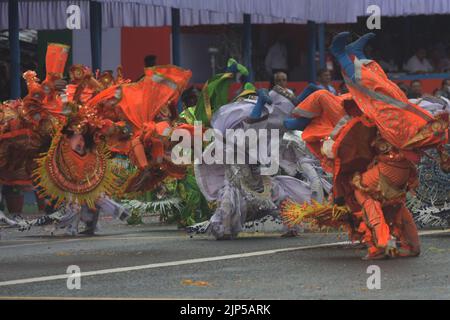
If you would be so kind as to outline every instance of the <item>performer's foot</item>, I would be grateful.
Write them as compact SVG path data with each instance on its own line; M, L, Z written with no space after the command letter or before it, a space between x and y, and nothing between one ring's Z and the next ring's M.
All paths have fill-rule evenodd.
M388 257L386 253L386 248L378 248L373 245L369 245L368 250L368 252L366 256L361 259L364 260L376 260L385 259Z
M66 236L75 236L77 235L77 231L75 230L66 230L65 233ZM53 237L54 233L54 232L52 232L51 234Z
M297 237L298 235L298 231L294 229L290 229L292 230L289 230L280 236L286 238L293 237Z
M399 249L396 242L395 238L393 238L389 240L387 245L385 249L385 254L390 257L394 258L399 256Z
M376 260L382 260L387 259L387 257L383 252L382 254L376 255L370 255L368 254L361 259L365 261Z
M331 44L330 51L334 56L338 59L346 54L345 48L348 41L350 37L350 32L341 32L334 37Z
M388 256L385 254L385 250L381 249L381 250L374 252L370 252L365 256L361 259L366 261L371 260L378 260L387 259Z
M398 249L397 257L418 257L420 254L420 249L418 250L414 250L410 247L406 245L400 245Z
M78 233L81 235L95 235L95 228L87 228L81 232Z
M17 224L19 231L23 232L24 231L30 230L31 228L31 224L26 221L27 220L21 220L23 221L19 221Z
M351 43L346 46L345 45L345 50L348 55L353 55L357 57L359 59L364 59L366 58L364 54L364 48L368 41L376 36L375 35L374 33L367 33L362 36L358 39Z
M331 53L333 54L341 66L342 69L347 76L351 81L355 81L355 71L354 64L346 52L345 48L350 36L350 32L342 32L334 37L330 49Z
M16 222L24 220L25 219L21 216L22 215L18 213L14 213L12 216L12 219L16 221Z
M0 224L3 223L5 223L9 225L10 226L17 226L17 221L13 219L8 218L1 210L0 213Z
M119 217L120 222L121 221L124 221L128 219L131 215L130 214L126 209L125 211L123 211Z
M189 226L188 225L185 229L187 233L191 235L196 234L204 234L208 232L210 228L211 225L209 221L205 221L200 223L199 223Z

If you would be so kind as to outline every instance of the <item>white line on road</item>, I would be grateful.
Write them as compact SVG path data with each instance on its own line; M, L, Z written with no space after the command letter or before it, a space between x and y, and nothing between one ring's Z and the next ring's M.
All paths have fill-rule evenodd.
M216 261L236 259L267 255L285 252L329 247L352 244L348 241L344 241L340 242L330 243L317 245L296 247L259 251L244 253L219 256L184 260L150 264L137 266L114 268L79 273L81 277L101 275L114 273L134 271L148 269L185 265ZM38 277L22 279L0 282L0 286L6 286L56 280L66 279L72 274L61 274L59 275Z
M102 275L114 273L126 272L149 269L185 265L216 261L228 260L267 255L285 252L332 247L352 244L350 241L341 241L343 242L338 242L315 245L294 247L268 250L219 256L175 261L169 262L158 263L136 266L113 268L93 271L85 272L80 273L81 277ZM22 279L0 282L0 286L7 286L39 282L67 279L72 274L61 274L59 275L38 277ZM445 230L434 230L419 232L420 236L450 232L450 228Z
M417 232L419 233L419 236L429 235L436 234L449 233L450 231L450 229L442 229L440 230L435 230L421 231Z

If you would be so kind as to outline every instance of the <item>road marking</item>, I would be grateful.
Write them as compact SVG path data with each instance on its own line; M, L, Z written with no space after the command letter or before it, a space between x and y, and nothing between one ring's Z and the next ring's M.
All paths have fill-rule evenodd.
M193 264L216 261L228 260L245 258L259 256L267 255L285 252L311 249L331 247L351 244L350 240L341 242L329 243L325 244L306 246L276 249L228 255L192 259L158 263L137 266L114 268L107 269L85 272L81 272L80 277L103 275L114 273L127 272L141 270L158 268ZM31 283L67 279L71 274L61 274L59 275L38 277L22 279L0 282L0 286L6 286Z
M417 232L419 233L419 236L428 235L444 233L446 233L450 232L450 229L443 229L441 230L435 230L421 231Z
M86 272L82 272L80 276L84 277L89 276L105 275L106 274L126 272L142 270L175 266L194 264L208 262L228 260L239 259L251 257L261 256L279 253L304 250L340 246L352 244L350 241L343 241L339 242L329 243L323 244L275 249L251 252L203 258L199 258L151 264L135 266L114 268L91 271ZM56 280L67 279L71 274L60 274L51 276L37 277L13 280L0 282L0 286L7 286L39 282L43 282ZM450 232L450 228L445 230L433 230L420 232L419 235L426 235Z

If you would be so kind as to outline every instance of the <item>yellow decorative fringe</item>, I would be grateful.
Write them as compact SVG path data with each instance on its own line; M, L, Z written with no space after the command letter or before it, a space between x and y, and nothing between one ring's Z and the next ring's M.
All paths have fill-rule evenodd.
M53 180L50 174L47 170L47 162L52 160L55 151L63 135L60 129L53 138L50 148L47 153L43 153L40 158L36 159L37 167L33 172L32 176L35 183L39 187L38 194L43 197L48 197L52 200L56 200L56 206L58 206L64 202L75 202L81 205L86 205L90 208L95 209L95 201L103 194L109 195L111 196L116 193L119 187L119 179L114 173L116 169L115 166L110 158L110 153L106 146L107 145L98 146L97 151L106 159L106 165L104 177L95 189L89 191L84 193L76 193L61 189Z
M320 203L313 199L311 204L307 203L301 204L295 202L289 199L282 202L280 214L284 223L291 227L302 223L303 222L310 222L319 229L323 227L336 228L342 227L345 222L344 220L351 212L349 208L345 206L339 206L326 203Z

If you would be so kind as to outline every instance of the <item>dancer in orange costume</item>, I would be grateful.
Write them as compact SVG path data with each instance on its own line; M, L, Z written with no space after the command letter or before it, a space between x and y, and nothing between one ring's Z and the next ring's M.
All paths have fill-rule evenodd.
M406 192L417 187L417 176L415 167L424 149L437 147L441 154L441 166L447 171L449 165L448 158L442 147L448 139L448 117L442 115L435 118L425 110L409 102L403 92L392 82L387 77L380 66L376 62L365 59L363 52L364 44L375 35L371 34L365 35L353 43L346 46L348 33L341 33L333 40L332 51L342 66L344 78L351 94L363 115L362 120L367 127L373 126L378 130L372 142L375 157L364 173L354 172L351 180L356 201L362 208L364 222L361 227L366 227L371 231L368 238L369 252L367 258L372 259L383 257L387 254L397 254L401 256L417 256L420 252L420 244L416 228L411 214L405 206ZM346 188L341 188L346 181L339 176L346 169L344 165L335 167L335 197ZM338 149L342 145L341 153L346 149L345 145L346 135L342 133L340 142L336 144L334 150L339 153ZM346 196L347 203L351 202L348 192ZM393 243L394 239L399 241L398 245Z
M410 212L405 206L406 193L417 186L417 177L415 165L426 148L438 148L441 166L445 170L450 170L450 161L442 146L448 139L448 116L444 115L433 116L416 105L409 103L402 91L390 81L376 62L366 59L363 54L364 45L374 34L367 34L351 44L346 45L349 33L341 33L333 39L331 50L341 65L344 78L356 107L349 112L353 117L327 138L328 132L324 134L320 156L323 162L332 164L334 176L333 195L336 203L341 204L345 203L353 215L352 222L356 218L358 222L350 233L353 240L357 235L369 246L367 259L376 259L388 256L416 256L420 254L420 245L417 230ZM329 117L321 114L314 114L314 108L321 107L320 100L311 97L311 104L303 102L298 107L297 116L309 116L303 111L311 111L310 118L319 116L315 121L329 126L330 121ZM308 120L303 127L305 135L313 121ZM329 105L340 106L328 99ZM324 157L330 158L325 162Z
M46 79L41 83L32 70L24 73L29 93L23 100L5 102L0 110L0 156L0 182L12 185L37 185L41 196L51 198L60 211L33 221L16 221L6 218L0 211L0 221L25 229L30 226L65 221L76 226L67 231L71 234L77 233L77 226L76 217L87 208L98 216L97 206L103 207L102 212L120 212L123 208L108 197L114 194L151 190L167 176L179 178L184 176L184 166L175 166L167 155L171 150L170 133L174 127L194 131L189 125L176 125L176 103L191 76L191 72L174 66L159 66L147 69L143 80L135 84L123 79L120 68L116 79L108 72L92 74L89 69L78 65L71 69L71 83L64 94L58 90L57 82L61 81L69 48L59 44L49 44L47 54ZM111 152L127 154L138 169L135 175L120 170L111 158Z
M443 115L435 118L417 105L409 103L405 95L386 75L377 63L364 57L363 51L364 45L375 35L368 33L353 43L345 46L349 33L341 33L333 40L332 51L341 64L345 81L354 100L363 114L363 119L368 127L373 126L377 128L377 134L372 143L375 157L364 173L354 172L351 183L355 190L353 195L362 209L364 224L371 231L368 259L384 257L386 253L404 256L417 256L420 252L420 245L417 231L411 214L405 205L407 191L412 190L417 186L416 164L420 158L423 149L437 147L441 154L441 164L444 169L448 169L448 159L442 148L448 139L448 117ZM338 182L339 171L343 169L338 166L335 169L335 182ZM340 147L338 142L334 147L335 151ZM341 135L341 142L345 139L345 135ZM335 196L339 189L335 187ZM392 243L397 239L398 244Z
M32 186L31 172L35 167L34 158L47 150L51 135L56 128L64 119L64 111L63 104L55 87L55 82L61 79L68 52L68 46L50 43L48 47L47 59L50 63L47 68L46 80L41 85L34 71L27 71L23 75L27 85L28 93L22 100L6 101L1 105L0 112L0 184L19 186Z
M139 169L137 173L128 179L123 188L124 193L130 193L151 190L168 176L178 179L184 177L186 167L174 165L170 159L170 153L172 145L170 138L172 131L176 129L186 129L193 135L193 126L185 124L176 124L177 114L176 105L180 96L191 76L191 72L177 67L168 65L145 68L145 76L139 81L135 83L123 83L119 85L110 87L97 95L87 103L87 110L95 109L97 115L106 125L102 130L108 134L108 143L112 151L127 155L135 166ZM124 126L128 126L130 137L124 137L120 134Z
M348 198L353 197L362 208L361 213L362 220L359 231L366 234L366 242L369 246L369 253L368 258L384 257L385 251L393 250L397 247L396 243L392 243L393 237L399 241L398 253L389 253L405 256L414 256L420 254L420 245L416 227L411 214L405 206L406 192L414 188L417 184L417 177L415 165L402 154L378 135L372 143L375 153L375 158L369 165L366 171L362 173L354 173L351 183L355 193L346 195L348 203L353 200Z

